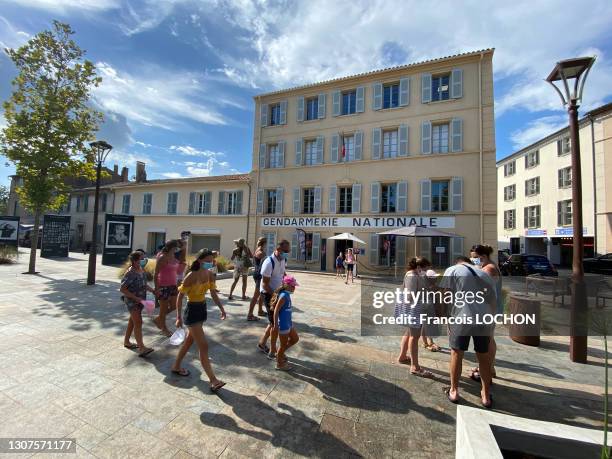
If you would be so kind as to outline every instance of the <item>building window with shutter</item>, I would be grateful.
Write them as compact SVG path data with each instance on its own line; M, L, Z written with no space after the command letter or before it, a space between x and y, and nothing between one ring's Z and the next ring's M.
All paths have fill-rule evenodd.
M315 194L315 188L303 188L303 197L302 214L314 214Z
M305 100L306 110L306 119L307 121L311 120L315 120L318 119L318 97L312 97L314 98L309 98Z
M516 216L516 212L513 208L512 210L508 210L504 211L504 229L515 229Z
M525 181L525 195L528 196L534 196L540 193L540 179L541 178L537 177L531 179Z
M81 196L77 196L76 199L76 212L81 212Z
M270 104L269 107L269 116L270 122L267 124L272 125L277 125L281 124L280 113L281 115L281 107L280 103L275 103L277 104Z
M385 266L389 267L394 265L396 257L396 238L393 236L380 236L378 244L378 264L381 266Z
M90 195L84 195L83 202L83 210L84 212L88 212L89 196Z
M504 200L507 201L511 201L515 199L516 190L516 186L515 184L504 187Z
M396 212L397 192L397 183L391 184L383 184L381 187L381 200L380 213L392 213Z
M169 194L168 192L167 209L167 214L172 215L176 215L177 213L178 196L178 192L170 192Z
M355 160L355 139L354 135L348 135L350 136L345 136L341 138L341 142L340 149L339 153L341 161L349 162ZM342 147L344 147L344 158L343 153Z
M107 208L108 194L106 193L102 193L101 198L101 210L102 212L106 212Z
M277 193L276 189L268 189L270 190L265 190L265 194L264 211L265 214L276 214L277 198Z
M304 165L312 165L317 164L317 144L316 140L308 140L304 142Z
M352 213L352 185L347 187L338 187L338 199L339 197L338 206L338 213L343 214L348 214Z
M211 194L205 192L195 193L194 212L196 214L210 214L211 204Z
M231 191L226 193L226 199L227 205L225 214L229 215L237 215L238 213L238 192L236 191Z
M567 168L559 169L558 172L558 187L561 188L566 188L570 187L572 183L571 168L572 167L565 167Z
M571 149L570 136L565 136L567 137L564 137L558 141L558 156L563 156L569 154Z
M346 91L342 93L341 115L347 115L356 113L356 102L357 92L355 89L350 91Z
M383 158L393 158L397 157L398 149L398 129L393 130L383 131Z
M572 226L572 200L564 200L558 202L558 226Z
M152 197L153 197L152 193L145 193L143 196L143 206L142 213L147 215L151 214L152 208Z
M515 174L516 170L516 162L514 161L507 163L504 166L504 175L505 177L510 176Z
M450 73L440 75L432 76L432 86L431 101L437 101L448 100L450 96Z
M534 150L536 151L529 152L525 157L525 168L531 168L537 166L539 163L539 150Z
M383 109L394 108L399 107L399 82L395 83L383 85Z
M123 195L122 200L122 214L129 214L130 212L130 207L131 195Z
M449 198L450 180L439 180L431 182L431 212L445 212L449 211Z
M525 219L526 217L525 226L528 228L540 228L540 205L530 206L525 208Z
M436 124L432 125L432 153L449 153L449 131L450 127L449 123L444 123L442 124Z
M280 149L278 144L268 145L268 160L269 168L278 168L282 167L282 161Z

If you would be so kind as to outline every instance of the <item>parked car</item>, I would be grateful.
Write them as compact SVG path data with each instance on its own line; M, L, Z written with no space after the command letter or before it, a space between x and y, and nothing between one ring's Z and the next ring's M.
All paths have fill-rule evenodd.
M509 257L507 261L500 265L500 270L503 275L507 275L526 276L532 274L540 274L546 276L558 276L558 272L547 257L542 255L520 254L514 254Z
M612 275L612 253L610 253L594 258L587 258L583 260L584 271L590 273L595 273Z

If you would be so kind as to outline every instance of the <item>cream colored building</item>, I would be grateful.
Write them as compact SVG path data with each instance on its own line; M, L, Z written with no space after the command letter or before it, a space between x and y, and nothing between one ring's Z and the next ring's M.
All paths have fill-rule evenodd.
M498 189L498 240L500 249L509 249L511 253L526 253L547 255L553 264L570 267L572 258L572 235L571 162L569 134L569 128L564 128L510 155L497 163ZM583 204L583 229L586 257L612 252L612 103L586 113L579 123Z
M301 265L297 229L305 230L307 263L312 270L333 270L335 257L347 244L328 239L338 233L351 232L367 243L355 246L366 250L359 260L361 269L379 272L392 269L396 262L402 268L415 253L414 243L403 238L383 237L376 233L392 228L413 225L431 226L456 234L454 238L426 238L419 240L416 252L432 260L439 266L448 266L456 256L465 254L471 245L481 242L497 245L495 147L492 64L493 50L488 49L372 72L255 96L255 124L253 144L253 166L254 198L250 208L251 216L250 241L263 234L268 237L270 245L282 238L292 241L292 264Z
M149 253L154 253L159 245L168 239L179 238L183 230L191 233L189 240L189 250L192 254L202 248L222 251L225 256L229 256L234 247L233 239L245 238L249 228L247 212L250 196L249 174L244 174L176 179L154 180L139 183L135 182L114 185L114 213L134 215L134 232L133 249L143 249Z

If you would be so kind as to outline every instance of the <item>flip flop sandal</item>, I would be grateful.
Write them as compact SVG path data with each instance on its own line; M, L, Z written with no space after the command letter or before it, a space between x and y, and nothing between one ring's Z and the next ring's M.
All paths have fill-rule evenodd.
M446 388L445 387L444 392L447 398L451 403L455 404L459 404L459 398L453 400L450 395L450 388Z
M262 346L261 344L258 344L257 347L259 351L267 355L270 351L269 347L266 345Z
M397 363L407 365L405 364L410 364L411 362L410 358L405 358L407 359L397 359Z
M137 349L138 347L138 345L134 343L130 343L129 345L125 345L124 343L124 348L131 350Z
M279 367L275 367L276 370L281 371L288 371L292 370L293 367L292 366L288 364L284 364L284 365Z
M489 396L489 403L484 403L481 397L481 405L486 409L492 409L493 405L493 397L491 393Z
M418 371L411 371L411 374L416 376L424 378L428 378L430 379L434 377L433 373L427 370L422 369Z
M259 317L253 316L249 316L251 317L247 317L247 321L259 321L260 319Z
M171 370L171 373L179 376L186 377L190 375L190 371L184 368L179 369L181 370Z
M440 352L442 350L441 347L434 343L428 347L428 350L432 352Z
M210 386L210 388L211 392L215 393L224 386L226 385L226 383L222 381L219 381L217 384L213 385Z
M154 349L153 348L149 348L144 351L138 354L138 357L142 358L146 357L154 351Z
M268 359L272 360L276 360L276 353L270 352L267 355Z
M478 368L473 368L475 369L472 369L470 376L471 379L477 382L481 382L481 378L480 373Z

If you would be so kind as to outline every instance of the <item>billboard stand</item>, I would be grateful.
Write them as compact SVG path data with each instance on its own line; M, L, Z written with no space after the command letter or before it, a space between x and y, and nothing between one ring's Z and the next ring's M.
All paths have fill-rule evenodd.
M72 217L61 215L43 215L43 229L41 239L41 251L40 256L43 258L65 258L69 256L70 221Z
M134 227L134 216L127 215L105 214L105 225L104 246L102 260L102 265L109 265L113 266L120 265L125 262L132 250Z

